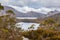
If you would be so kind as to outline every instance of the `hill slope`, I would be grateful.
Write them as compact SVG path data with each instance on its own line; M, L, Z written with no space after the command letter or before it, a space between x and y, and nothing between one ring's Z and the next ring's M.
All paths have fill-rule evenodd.
M5 12L7 10L11 10L15 12L13 13L15 13L17 17L36 17L43 18L47 15L44 14L32 11L26 13L20 12L11 7L7 6L4 6L5 10L4 8Z

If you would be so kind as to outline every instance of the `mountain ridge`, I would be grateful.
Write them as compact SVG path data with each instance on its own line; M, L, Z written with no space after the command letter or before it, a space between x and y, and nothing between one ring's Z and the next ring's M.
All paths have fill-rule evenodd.
M41 17L39 18L43 17L41 18L45 17L45 14L40 13L32 11L25 13L20 12L11 7L7 6L4 6L4 10L7 11L5 10L10 10L14 11L14 12L16 15L16 17L38 17L36 18Z

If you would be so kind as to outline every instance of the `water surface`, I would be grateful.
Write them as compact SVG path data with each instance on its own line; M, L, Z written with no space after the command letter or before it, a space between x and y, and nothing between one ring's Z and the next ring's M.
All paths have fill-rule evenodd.
M36 30L39 26L41 24L36 23L32 23L26 22L20 22L15 25L19 28L21 28L25 30L33 30L31 29ZM32 26L35 28L27 29L31 27Z

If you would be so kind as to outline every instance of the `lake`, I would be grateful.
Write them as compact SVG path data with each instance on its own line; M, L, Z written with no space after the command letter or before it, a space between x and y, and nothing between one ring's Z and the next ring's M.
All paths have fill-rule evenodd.
M24 22L20 22L16 24L17 27L23 29L24 30L36 30L39 26L41 24L37 23L34 23ZM30 27L33 26L33 28ZM31 29L29 29L29 28L30 28Z
M15 17L18 19L37 19L37 17Z

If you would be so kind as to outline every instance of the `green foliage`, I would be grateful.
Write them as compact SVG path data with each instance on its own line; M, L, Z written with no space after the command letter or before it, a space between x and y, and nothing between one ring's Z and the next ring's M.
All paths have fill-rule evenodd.
M15 14L12 10L9 10L5 12L9 14L10 12L10 14L14 14L15 16Z
M35 30L32 31L32 30L24 33L24 36L32 40L54 40L52 39L57 40L59 40L60 38L60 32L59 32L52 30L40 28L41 29ZM58 35L58 36L57 37L57 35Z
M39 28L36 30L31 30L24 33L23 36L24 36L30 39L31 40L60 40L60 24L55 20L50 18L46 20L45 20L40 24L40 28Z
M11 10L9 10L5 12L9 13L13 13L13 11Z
M0 3L0 10L4 10L4 8Z
M51 18L50 18L46 20L42 21L42 23L40 23L40 27L36 30L32 30L26 31L25 32L20 29L22 28L19 28L15 27L16 22L16 18L15 17L11 17L12 14L14 16L15 15L13 11L12 10L8 10L5 12L9 14L7 15L0 16L0 40L23 40L22 36L23 36L30 39L31 40L60 40L60 20L55 20ZM4 7L0 5L0 10L3 10L4 8ZM34 29L34 27L33 26L35 25L32 25L29 29Z
M57 22L53 19L51 18L47 19L49 20L45 20L40 24L43 25L49 25L50 24L51 25Z
M34 25L35 24L31 25L32 26L27 29L34 29Z
M5 15L0 16L0 40L23 40L22 36L20 31L18 31L19 29L15 27L16 22L16 18L15 17L11 17L11 15L15 16L13 15L15 15L13 11L11 10L7 10L7 13L11 13L11 14ZM3 6L0 5L0 9L3 9Z

